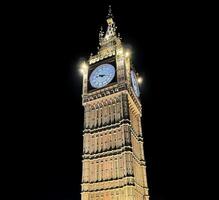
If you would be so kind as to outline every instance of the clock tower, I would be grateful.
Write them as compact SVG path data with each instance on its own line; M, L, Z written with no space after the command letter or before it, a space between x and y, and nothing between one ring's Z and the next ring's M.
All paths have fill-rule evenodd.
M107 18L107 29L105 34L101 28L99 35L99 48L96 55L91 55L87 61L82 67L83 77L83 87L82 102L84 109L83 151L82 169L82 183L81 200L149 200L145 161L143 143L143 137L141 125L141 117L142 113L138 83L134 66L131 63L131 54L124 48L119 35L116 31L116 28L110 6Z

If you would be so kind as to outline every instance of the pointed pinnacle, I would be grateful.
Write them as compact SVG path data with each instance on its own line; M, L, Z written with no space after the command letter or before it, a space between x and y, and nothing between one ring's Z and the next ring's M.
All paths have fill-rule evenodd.
M108 13L107 18L112 18L113 17L111 5L109 5Z

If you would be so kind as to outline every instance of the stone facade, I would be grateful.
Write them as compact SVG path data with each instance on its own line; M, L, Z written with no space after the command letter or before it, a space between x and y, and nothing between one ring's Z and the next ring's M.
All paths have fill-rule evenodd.
M124 48L120 38L116 32L116 28L111 11L110 9L107 18L108 27L106 33L101 30L99 36L100 49L96 55L91 55L88 61L88 69L84 71L83 78L83 87L82 102L84 109L83 151L82 189L81 196L81 200L149 200L146 172L146 167L144 155L143 141L141 123L141 104L139 99L135 94L133 90L130 78L130 71L133 67L131 64L130 56L126 56ZM108 58L113 58L116 64L116 82L105 87L90 91L88 87L89 77L89 67L94 64L103 61Z

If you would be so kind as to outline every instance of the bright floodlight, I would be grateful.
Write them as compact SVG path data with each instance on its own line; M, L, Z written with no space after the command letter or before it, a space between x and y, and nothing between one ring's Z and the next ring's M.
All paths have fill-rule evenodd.
M88 64L87 66L86 62L82 62L84 63L81 63L80 68L79 70L81 74L84 74L88 68Z
M143 78L142 77L138 77L138 79L137 80L140 85L143 81Z
M125 55L125 57L129 57L131 53L130 50L126 50Z
M83 76L84 73L84 69L82 68L80 68L79 71Z
M89 67L88 66L84 61L81 65L81 68L85 70Z

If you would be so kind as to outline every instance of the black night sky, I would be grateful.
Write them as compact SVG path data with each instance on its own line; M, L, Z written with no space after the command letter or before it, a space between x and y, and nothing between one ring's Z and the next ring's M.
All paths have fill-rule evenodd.
M165 2L161 3L148 1L102 1L98 3L94 1L80 1L76 2L72 0L71 3L47 3L26 5L27 7L24 12L20 12L20 17L17 25L19 46L25 50L20 57L27 66L23 72L22 86L19 93L21 98L20 112L26 117L22 122L24 127L22 136L26 167L28 174L28 189L31 193L30 200L80 200L82 140L83 110L81 103L82 78L78 70L80 60L89 56L91 52L96 53L100 26L106 27L105 19L109 5L111 3L115 21L124 43L132 50L133 62L137 70L144 80L141 90L141 100L143 108L143 116L142 120L146 161L147 165L148 181L151 200L168 200L170 196L179 193L183 194L184 190L179 183L184 175L182 170L185 158L180 150L184 148L185 134L186 130L184 124L189 121L189 116L183 117L187 113L189 97L184 95L188 77L184 77L189 68L184 59L188 54L185 49L188 32L184 28L183 18L187 15L179 15L178 12L182 12L180 5L175 5Z

